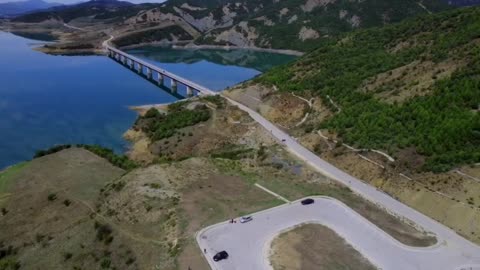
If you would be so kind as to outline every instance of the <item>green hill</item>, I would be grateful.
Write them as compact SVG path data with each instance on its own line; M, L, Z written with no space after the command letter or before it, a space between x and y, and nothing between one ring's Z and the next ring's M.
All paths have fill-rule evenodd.
M294 91L321 97L329 105L332 98L339 106L341 111L331 105L331 110L338 113L308 129L323 128L338 134L346 143L366 148L384 149L398 157L405 151L414 152L423 160L421 169L437 171L444 171L456 165L480 162L480 8L464 8L439 14L424 16L388 26L357 31L325 42L322 46L286 67L275 68L257 80L263 83L276 86L283 91Z

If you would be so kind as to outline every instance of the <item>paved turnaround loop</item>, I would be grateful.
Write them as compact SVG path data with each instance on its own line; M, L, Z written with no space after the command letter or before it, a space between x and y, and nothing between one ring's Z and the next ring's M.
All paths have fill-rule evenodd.
M201 248L207 250L206 257L213 270L241 270L272 269L269 260L270 245L274 238L279 234L303 223L316 223L324 225L332 229L380 269L399 270L415 269L424 270L461 269L460 267L467 264L468 259L461 250L442 242L428 248L419 248L407 246L399 242L344 204L338 200L326 197L316 196L314 204L305 206L298 201L253 214L253 221L246 223L233 223L225 222L208 227L197 234L197 240ZM228 259L218 262L213 262L212 255L225 249L230 255Z
M213 262L212 258L213 254L205 254L212 269L247 269L251 270L270 269L265 249L269 249L269 242L274 236L291 227L305 222L315 222L324 224L330 227L356 248L374 264L384 269L409 269L442 270L465 269L480 270L480 247L463 238L447 227L398 201L373 187L331 165L301 145L294 139L253 110L229 98L224 97L230 102L249 114L256 121L265 128L270 131L273 136L283 143L288 150L325 175L342 183L351 188L355 192L393 213L412 221L424 230L435 234L439 243L433 247L427 248L413 248L402 245L365 219L353 214L353 210L349 209L338 212L338 203L317 203L309 210L291 204L254 214L254 221L242 227L227 226L234 224L222 223L207 228L197 233L197 240L202 250L205 248L211 252L223 250L229 251L230 259L217 263ZM382 256L373 254L373 249ZM252 241L250 235L256 235ZM367 239L376 239L373 242Z

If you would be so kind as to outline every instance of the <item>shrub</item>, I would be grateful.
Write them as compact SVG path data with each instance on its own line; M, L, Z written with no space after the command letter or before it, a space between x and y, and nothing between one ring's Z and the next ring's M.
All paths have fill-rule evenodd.
M107 258L103 259L101 263L101 267L102 269L106 269L110 268L111 262L111 260Z
M49 201L53 201L57 199L57 195L54 193L50 193L52 194L49 194L47 198L48 198Z
M159 111L158 110L154 108L150 108L145 114L143 117L146 118L152 118L159 117L161 115Z
M69 252L65 252L63 255L64 260L66 261L70 259L71 257L72 259L73 254Z
M94 228L95 228L97 232L96 237L97 240L105 243L106 244L110 244L113 240L112 232L113 232L109 224L102 224L96 221L94 224Z

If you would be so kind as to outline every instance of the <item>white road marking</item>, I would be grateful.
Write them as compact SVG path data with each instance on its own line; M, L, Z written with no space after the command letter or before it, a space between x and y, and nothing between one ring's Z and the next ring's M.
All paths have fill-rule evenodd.
M290 201L284 197L268 189L257 183L255 183L255 186L261 189L277 198L287 203L290 203Z

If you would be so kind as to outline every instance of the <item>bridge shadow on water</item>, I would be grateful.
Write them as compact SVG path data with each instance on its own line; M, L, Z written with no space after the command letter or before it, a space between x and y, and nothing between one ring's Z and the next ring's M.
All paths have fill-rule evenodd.
M173 91L171 88L167 87L163 84L159 84L157 80L153 79L153 75L152 78L148 78L144 73L142 69L142 73L139 73L137 69L133 68L126 64L124 64L120 61L112 57L110 57L106 56L110 59L127 69L136 74L140 77L151 83L163 91L179 100L186 99L187 97L182 95L178 93L178 89L177 91Z

